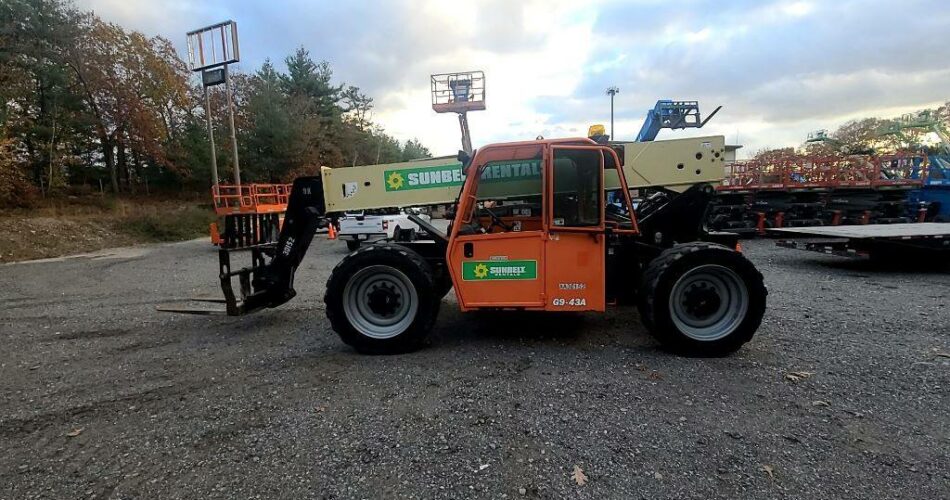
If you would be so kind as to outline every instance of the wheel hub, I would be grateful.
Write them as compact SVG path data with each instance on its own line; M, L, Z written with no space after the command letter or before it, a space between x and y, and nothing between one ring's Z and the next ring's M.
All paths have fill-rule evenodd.
M687 270L677 281L670 292L669 307L672 321L678 330L688 337L701 341L716 341L729 335L742 323L750 304L749 292L744 282L734 270L715 264L706 264Z
M705 281L698 281L690 284L684 294L683 306L686 312L697 318L707 318L719 310L722 300L714 287L709 283Z
M401 295L395 287L388 283L375 283L371 285L366 297L369 309L378 315L385 318L392 317L399 309L402 303L402 299Z
M410 280L404 273L393 267L382 265L372 265L358 271L348 281L343 292L343 308L348 320L355 330L368 337L376 339L387 339L397 336L410 327L416 315L419 305L418 293Z

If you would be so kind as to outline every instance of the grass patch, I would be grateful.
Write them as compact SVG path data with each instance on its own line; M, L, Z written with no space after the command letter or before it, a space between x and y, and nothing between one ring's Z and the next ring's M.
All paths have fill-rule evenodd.
M0 209L0 263L62 256L136 244L186 240L208 236L208 225L217 219L205 197L179 198L164 198L156 196L128 198L103 197L75 199L65 198L46 199L43 205L33 209Z
M158 242L187 240L208 235L209 224L216 220L215 214L208 209L193 205L185 205L173 209L159 210L155 209L139 210L119 218L116 225L116 230L134 237L140 242Z

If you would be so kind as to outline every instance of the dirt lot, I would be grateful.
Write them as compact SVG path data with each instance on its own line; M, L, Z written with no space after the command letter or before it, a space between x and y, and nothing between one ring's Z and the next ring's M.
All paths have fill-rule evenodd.
M0 264L12 262L63 256L122 246L153 242L185 240L208 234L208 224L215 219L210 206L204 206L184 195L182 199L146 198L118 199L89 197L72 200L47 200L47 205L31 209L0 210Z
M215 294L216 254L204 241L131 248L78 259L0 266L0 391L0 498L247 498L280 496L290 498L565 498L948 498L950 489L950 274L882 271L828 257L775 248L770 241L748 242L745 251L763 272L770 291L768 314L757 337L736 355L722 359L684 359L662 353L643 330L634 311L575 317L461 315L450 297L444 301L433 347L410 355L383 357L358 356L339 341L324 319L322 289L331 268L345 253L344 244L318 238L297 278L300 297L281 308L245 318L194 317L155 313L154 303L191 294ZM589 480L581 487L571 477L577 465Z

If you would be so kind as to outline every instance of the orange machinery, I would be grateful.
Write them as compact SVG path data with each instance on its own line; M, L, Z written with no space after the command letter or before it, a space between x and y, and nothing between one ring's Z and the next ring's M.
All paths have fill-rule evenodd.
M399 353L423 347L434 324L443 297L453 289L461 311L505 309L558 312L602 312L611 305L638 305L645 326L668 350L713 357L733 352L752 338L765 312L766 294L762 276L736 249L737 235L707 232L703 221L714 190L708 183L695 184L679 194L657 193L634 208L623 162L629 146L604 144L584 137L485 145L472 156L462 151L457 158L463 174L455 214L446 231L413 214L407 216L419 229L398 230L392 239L358 249L335 265L326 284L325 311L331 325L345 343L364 353ZM335 193L339 181L317 176L296 178L281 231L274 243L249 247L251 267L232 267L229 247L219 250L219 277L224 298L211 300L225 305L224 314L239 315L282 305L296 296L295 275L328 208L327 193ZM202 314L215 312L205 309L166 307L166 311ZM388 173L382 170L358 185L367 186ZM617 192L621 208L607 202L608 192ZM236 293L231 280L237 276L241 294ZM666 158L676 171L676 154Z
M907 193L920 187L923 182L921 173L927 171L927 157L910 151L889 155L843 155L829 156L786 154L750 160L728 166L725 178L717 188L717 202L711 209L709 221L713 229L751 234L765 234L766 228L793 226L816 226L923 221L927 209L913 213L908 210Z
M215 212L223 223L223 232L218 222L210 223L210 233L212 243L223 248L238 248L274 242L280 229L291 189L291 184L255 184L238 185L219 185L211 187Z

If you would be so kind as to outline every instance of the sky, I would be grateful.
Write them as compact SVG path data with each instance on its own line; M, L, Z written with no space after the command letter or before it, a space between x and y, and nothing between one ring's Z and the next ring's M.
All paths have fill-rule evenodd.
M466 1L404 0L368 1L238 0L76 0L77 6L125 27L170 39L186 61L186 31L227 19L238 22L242 59L237 69L254 72L267 57L281 67L283 58L302 45L316 60L330 61L337 82L358 86L375 100L374 121L400 140L419 138L435 155L452 154L460 148L460 136L455 115L434 113L431 108L429 74L480 69L486 73L486 110L469 113L473 144L585 135L590 124L610 122L608 86L620 87L615 102L615 139L633 141L647 112L658 99L697 100L706 115L721 104L722 110L701 130L662 131L657 139L705 135L725 135L728 143L743 144L742 157L766 147L799 146L811 130L835 128L848 120L872 116L891 117L950 101L950 45L944 37L950 30L950 7L946 0L778 1L635 0L631 1L503 0Z

